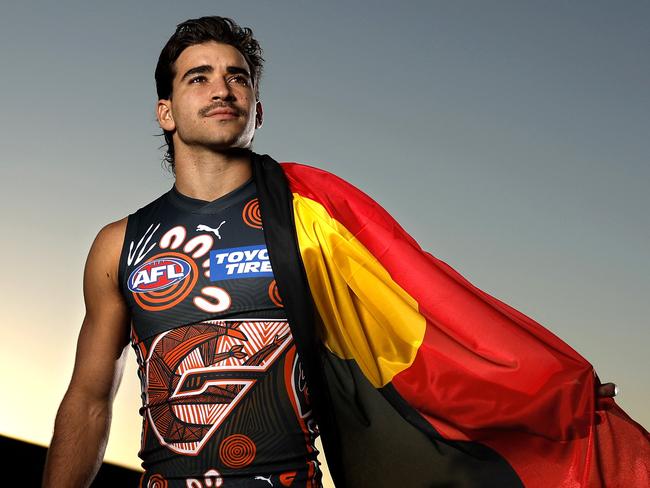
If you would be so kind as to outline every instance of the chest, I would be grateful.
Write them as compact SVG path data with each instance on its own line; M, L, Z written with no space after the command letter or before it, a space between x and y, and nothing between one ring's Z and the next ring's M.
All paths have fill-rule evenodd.
M281 318L282 307L267 249L256 193L248 193L224 206L175 205L173 200L164 199L130 216L120 264L121 289L130 310L135 334L142 339L176 327L205 320L237 315Z

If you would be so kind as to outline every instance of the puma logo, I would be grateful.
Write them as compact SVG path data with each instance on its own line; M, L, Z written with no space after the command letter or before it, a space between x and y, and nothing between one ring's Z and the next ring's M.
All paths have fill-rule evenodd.
M271 480L271 476L270 476L267 478L266 478L262 476L255 476L254 480L263 480L267 482L272 486L274 486Z
M219 231L220 227L226 222L225 220L221 222L217 228L212 228L208 226L203 224L199 224L196 229L197 233L199 231L213 232L220 240L221 238Z

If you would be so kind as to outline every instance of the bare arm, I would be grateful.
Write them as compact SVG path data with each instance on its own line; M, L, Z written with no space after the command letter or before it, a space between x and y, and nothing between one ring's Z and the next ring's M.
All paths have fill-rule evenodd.
M126 227L126 218L108 225L99 232L90 250L84 273L84 296L86 311L78 339L74 369L69 386L57 413L53 437L47 455L43 481L43 488L86 487L90 485L102 462L110 428L112 403L120 383L128 350L130 319L127 307L120 293L118 283L118 271L119 257Z

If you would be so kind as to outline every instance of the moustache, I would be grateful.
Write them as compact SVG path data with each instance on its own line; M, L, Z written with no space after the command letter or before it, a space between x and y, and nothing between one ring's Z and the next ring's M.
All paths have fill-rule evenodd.
M224 108L234 111L238 115L242 115L241 110L229 104L225 103L215 103L200 109L199 114L200 116L204 117L212 111L217 109Z

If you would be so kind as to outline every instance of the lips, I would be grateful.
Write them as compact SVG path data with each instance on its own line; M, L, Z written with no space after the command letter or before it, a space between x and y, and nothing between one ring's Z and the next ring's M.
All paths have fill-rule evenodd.
M210 111L204 116L209 117L236 117L240 114L236 110L228 108L219 108Z

